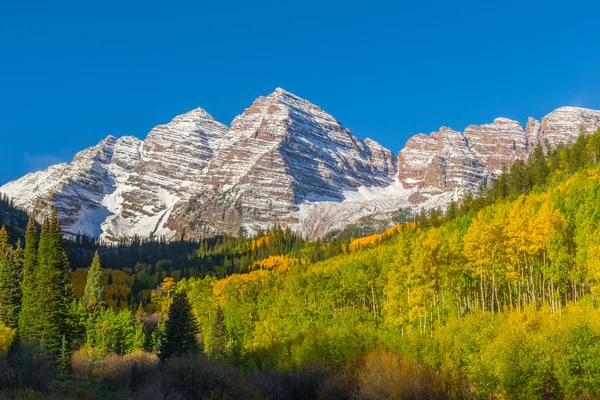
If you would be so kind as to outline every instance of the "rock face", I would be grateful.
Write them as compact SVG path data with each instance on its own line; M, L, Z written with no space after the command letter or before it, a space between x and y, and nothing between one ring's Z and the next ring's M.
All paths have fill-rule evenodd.
M488 172L484 165L474 155L464 134L443 126L439 131L428 135L419 134L409 139L405 147L399 154L399 179L405 188L416 188L420 189L435 188L445 191L458 188L466 188L473 189L475 185L486 180Z
M78 153L70 164L60 164L41 171L29 174L0 188L0 192L5 193L14 200L16 206L36 212L40 219L49 214L52 207L57 206L65 233L74 235L80 233L100 237L111 242L138 236L143 238L163 236L171 240L176 234L165 226L174 206L191 197L194 179L200 174L227 131L227 127L217 122L203 110L197 109L176 118L169 124L158 126L151 131L144 142L134 137L123 137L119 139L110 136L95 146Z
M509 168L517 159L526 159L538 143L546 150L556 147L560 143L572 143L582 131L590 134L600 127L600 111L570 107L562 107L549 114L540 121L530 117L524 130L519 122L504 118L496 118L493 123L479 126L471 125L461 133L448 128L443 128L429 135L419 134L409 139L404 149L400 151L398 165L399 171L398 178L404 188L416 188L423 192L434 190L468 189L473 190L480 186L492 182L505 168ZM427 199L419 194L412 197L411 202L417 204Z
M266 97L260 97L241 115L234 119L221 148L214 156L200 180L199 193L187 208L184 219L190 227L188 231L206 235L218 232L236 233L242 225L250 232L276 223L288 225L299 224L299 219L295 215L300 203L327 200L341 202L344 198L344 191L364 186L384 187L393 182L397 169L395 155L372 140L364 141L357 138L330 115L311 103L281 89Z
M543 149L554 148L561 143L565 144L574 142L579 135L581 130L586 133L593 133L600 125L600 111L573 107L562 107L546 115L540 122L530 117L526 126L526 135L531 148L540 143Z
M37 213L40 219L57 206L66 233L99 236L108 241L130 240L135 237L198 238L222 233L237 234L241 229L251 233L275 224L290 226L310 238L317 238L367 215L387 212L403 207L444 207L450 200L459 198L463 192L487 184L516 160L526 158L537 143L546 148L574 141L582 128L588 133L600 127L600 112L572 107L559 108L538 121L530 118L525 129L516 121L498 117L491 125L471 126L460 132L445 127L429 135L419 134L411 138L398 156L371 139L360 140L322 109L282 89L278 89L268 96L259 98L227 127L216 121L202 109L193 110L153 129L143 141L133 137L108 137L97 145L78 153L71 163L55 165L0 187L0 192L12 198L17 206Z

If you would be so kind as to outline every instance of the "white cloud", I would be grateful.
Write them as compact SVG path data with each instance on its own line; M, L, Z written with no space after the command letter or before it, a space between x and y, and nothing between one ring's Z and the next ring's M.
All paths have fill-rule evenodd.
M39 171L44 169L52 165L61 163L66 161L64 159L55 155L49 154L42 154L32 155L26 152L24 155L25 162L25 166L27 173Z

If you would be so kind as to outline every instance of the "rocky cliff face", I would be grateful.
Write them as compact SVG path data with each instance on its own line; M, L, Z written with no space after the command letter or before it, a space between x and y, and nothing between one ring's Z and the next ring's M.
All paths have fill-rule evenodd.
M200 174L227 131L225 126L217 122L204 111L197 109L176 118L169 124L158 126L151 131L144 142L134 137L123 137L119 139L110 136L95 146L78 153L70 164L60 164L41 171L29 174L0 188L1 192L14 199L16 206L36 212L40 219L49 214L52 207L57 206L64 230L68 234L84 233L93 236L100 236L108 241L140 237L163 236L171 240L176 234L165 225L175 205L188 199L192 193L194 179Z
M519 122L504 118L496 118L493 123L479 126L471 125L461 133L448 128L443 128L429 135L419 134L409 139L404 149L400 151L398 165L399 171L398 178L404 188L415 188L424 193L439 190L465 189L474 190L479 186L488 184L500 174L504 168L509 168L517 159L526 159L538 143L547 151L561 143L572 143L581 132L591 133L600 127L600 111L569 107L562 107L545 116L540 122L530 117L524 130ZM417 204L424 200L423 196L413 196L411 202Z
M588 133L594 132L600 125L600 111L573 107L562 107L543 117L540 122L530 117L526 126L526 135L530 148L534 148L539 143L544 150L555 147L561 143L566 144L574 142L581 132Z
M180 230L187 224L190 228L187 233L195 232L202 235L218 232L237 233L241 226L252 232L276 223L287 225L294 225L300 222L296 214L300 203L327 200L337 202L344 200L344 191L364 186L384 187L389 185L397 172L396 161L393 154L372 140L364 141L357 138L330 115L311 103L281 89L277 89L272 95L257 99L243 114L235 118L220 149L209 163L205 172L201 177L197 195L177 222Z
M128 240L135 237L196 238L222 233L236 234L241 230L252 232L276 224L287 225L311 238L319 237L365 216L405 207L420 208L442 207L465 191L489 182L517 159L525 159L537 143L546 148L575 140L581 127L588 133L600 127L600 112L572 107L560 108L538 121L530 118L525 129L516 121L500 118L487 125L469 126L462 133L445 127L429 135L420 134L410 138L398 157L373 140L360 140L324 110L282 89L278 89L271 95L259 98L227 127L216 121L202 109L193 110L153 129L143 141L133 137L108 138L76 155L71 163L55 165L0 187L0 192L10 196L18 207L37 212L40 219L56 205L66 233L99 236L108 241Z

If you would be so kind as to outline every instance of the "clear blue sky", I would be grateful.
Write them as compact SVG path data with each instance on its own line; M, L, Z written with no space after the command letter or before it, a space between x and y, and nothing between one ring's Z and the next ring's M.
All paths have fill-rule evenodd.
M361 138L372 137L397 153L411 134L435 131L442 125L461 130L471 123L482 124L500 115L524 121L530 115L539 118L562 104L600 109L600 5L595 1L419 1L405 2L304 0L292 2L230 1L118 1L0 1L0 184L60 160L69 161L74 153L112 134L118 136L132 134L142 138L156 124L167 122L173 117L200 105L226 125L258 96L282 87L323 107Z

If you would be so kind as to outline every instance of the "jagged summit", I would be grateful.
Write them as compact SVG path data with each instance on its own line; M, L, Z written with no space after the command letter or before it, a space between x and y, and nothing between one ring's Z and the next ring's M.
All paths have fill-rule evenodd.
M196 108L152 129L143 141L131 136L116 138L111 134L97 144L76 154L71 162L55 165L0 187L0 192L12 197L17 206L36 211L40 218L57 206L67 234L85 233L113 241L136 237L195 238L223 233L236 234L242 229L250 233L275 224L290 226L310 238L319 237L367 215L394 210L400 207L443 207L466 190L473 190L494 180L504 167L509 167L516 159L525 159L538 143L547 149L562 143L574 141L580 131L591 132L600 127L600 111L574 107L561 107L539 120L530 117L524 129L519 122L506 118L496 118L492 123L467 127L463 132L444 127L428 135L418 134L409 139L398 156L372 139L361 140L323 109L281 88L277 88L271 94L258 98L227 127L201 108Z
M299 96L297 96L294 94L280 87L277 87L271 95L285 95L287 96L299 98Z

